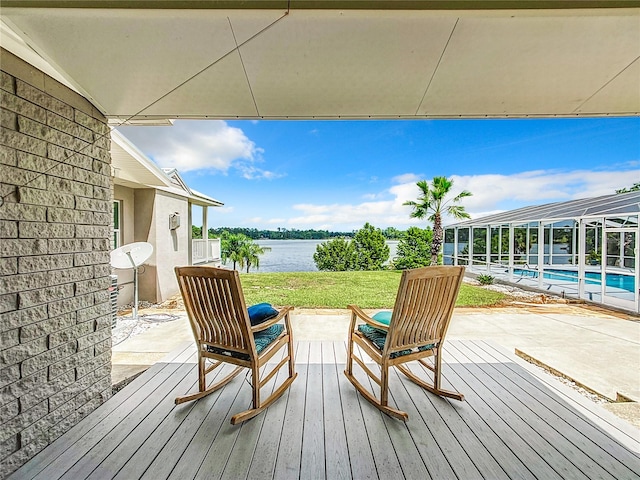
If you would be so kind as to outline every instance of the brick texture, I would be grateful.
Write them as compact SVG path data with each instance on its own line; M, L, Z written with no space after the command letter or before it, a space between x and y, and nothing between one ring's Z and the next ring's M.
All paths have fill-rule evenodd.
M108 294L112 196L110 173L109 130L105 119L87 115L86 100L69 91L57 98L30 83L34 79L14 77L22 69L7 67L0 61L0 194L3 198L0 204L0 478L5 478L100 405L110 396L111 351L110 306ZM1 59L8 63L21 61L0 50Z

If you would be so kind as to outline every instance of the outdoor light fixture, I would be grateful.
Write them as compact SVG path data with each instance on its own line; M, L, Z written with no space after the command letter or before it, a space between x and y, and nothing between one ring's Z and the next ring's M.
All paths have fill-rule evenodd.
M170 230L176 230L180 225L180 215L177 211L169 216L169 226Z

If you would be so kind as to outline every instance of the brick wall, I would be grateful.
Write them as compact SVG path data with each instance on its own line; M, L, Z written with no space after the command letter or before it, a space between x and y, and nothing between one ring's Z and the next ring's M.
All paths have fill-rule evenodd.
M110 174L109 133L105 118L82 97L6 51L0 50L0 240L0 479L16 469L105 401L111 394L111 326L108 287L110 283L109 255L112 217L112 190Z

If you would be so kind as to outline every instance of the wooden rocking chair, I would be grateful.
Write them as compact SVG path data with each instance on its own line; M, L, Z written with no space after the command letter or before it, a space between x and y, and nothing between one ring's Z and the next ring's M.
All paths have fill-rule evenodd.
M277 311L278 315L252 327L237 271L205 266L175 268L180 289L196 342L198 358L199 392L175 399L176 404L201 398L227 384L244 368L250 369L252 376L252 387L253 391L252 408L234 415L230 420L233 425L258 415L284 393L298 375L294 370L293 341L289 313L294 307L285 307ZM261 400L260 389L288 362L288 376L266 400ZM231 373L207 388L206 375L224 363L228 363L238 366ZM260 369L283 347L287 348L286 356L261 380ZM277 323L284 319L284 325Z
M388 390L389 368L395 366L412 381L421 387L435 394L463 401L463 394L441 389L441 360L443 343L464 273L464 267L442 266L433 266L403 271L393 311L389 322L378 320L368 315L355 305L347 306L352 311L348 342L348 353L345 374L358 391L369 401L386 414L406 421L409 417L406 412L388 406ZM381 389L379 400L353 376L353 363L354 359ZM414 360L433 372L433 383L428 383L409 370L405 364ZM381 371L380 377L374 374L354 352L354 343L377 363ZM425 361L424 357L434 356L433 365ZM364 324L356 325L358 319L364 320Z

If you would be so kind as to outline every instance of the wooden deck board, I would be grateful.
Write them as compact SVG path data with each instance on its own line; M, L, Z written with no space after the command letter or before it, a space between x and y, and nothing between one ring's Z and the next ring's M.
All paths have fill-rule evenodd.
M395 400L409 415L408 432L412 439L420 456L424 461L430 477L435 480L445 478L456 478L454 471L442 449L460 455L460 465L467 461L470 470L466 470L464 466L458 466L460 471L472 471L478 476L477 471L458 443L452 436L435 438L434 434L439 431L451 434L441 421L441 417L434 415L429 415L426 404L428 400L416 397L412 398L403 383L402 388L396 388L392 393Z
M299 375L289 390L288 395L285 415L283 420L282 433L284 437L280 439L280 443L277 455L273 479L285 479L297 476L300 469L304 422L304 413L307 383L308 356L309 346L307 342L296 354L296 371ZM300 357L301 364L297 362Z
M319 478L325 478L325 445L323 387L323 377L321 343L313 342L310 346L309 364L308 365L303 427L303 434L300 469L300 476L301 480Z
M496 460L488 448L483 442L484 438L478 438L475 431L465 421L459 410L470 410L468 402L463 403L455 401L427 395L418 387L407 381L407 387L412 397L424 396L433 406L434 414L440 416L444 424L450 431L452 436L471 459L480 474L480 478L503 479L509 477ZM454 463L458 461L458 457L450 457L449 462Z
M340 373L338 379L338 386L340 394L340 401L343 412L344 422L344 428L351 470L352 478L357 479L379 479L372 450L370 444L360 403L362 399L344 375L343 373L345 366L344 362L337 365L337 369ZM344 344L336 345L335 351L344 347Z
M543 478L547 479L562 478L547 462L538 452L542 451L547 445L546 441L520 417L513 414L501 399L500 393L483 382L476 382L475 378L467 368L460 368L455 367L450 370L453 383L459 388L464 390L465 398L473 411L471 415L484 422L486 426L482 433L496 442L496 446L500 446L499 442L505 443L503 439L508 439L508 443L500 448L506 456L507 461L513 462L510 468L513 477L517 472L518 478ZM448 347L448 360L462 361L460 353ZM486 428L490 429L494 433L489 433ZM554 462L555 457L548 459Z
M505 413L506 418L520 418L529 425L530 429L526 429L525 425L520 424L520 431L529 438L533 438L537 436L540 441L536 447L539 452L550 453L549 457L557 461L560 474L564 476L572 475L576 478L594 478L589 474L594 473L595 478L613 478L587 455L573 455L579 450L583 452L590 447L584 437L564 418L556 412L551 411L545 406L531 401L530 392L519 384L511 383L509 376L500 375L502 367L479 362L470 360L466 369L477 378L487 378L486 382L498 394L499 402L503 402L510 407L511 411Z
M465 394L465 402L439 398L421 389L395 370L391 377L390 402L410 414L407 423L383 415L359 395L344 376L345 342L301 342L296 344L296 366L299 376L289 390L266 411L242 425L231 426L230 416L249 407L252 390L242 374L220 390L196 402L174 406L174 397L198 389L193 349L183 349L152 367L15 473L10 479L100 478L137 479L245 478L252 479L277 478L379 479L398 478L445 479L454 478L521 479L640 478L640 460L637 431L619 421L543 373L528 370L519 359L496 346L482 341L447 341L443 373L445 384ZM282 378L279 373L262 392L266 395ZM369 384L367 378L358 372L358 379Z
M358 398L371 450L376 467L377 473L381 480L392 478L403 478L402 468L395 450L392 446L391 439L385 425L382 413L362 397L358 395ZM359 368L354 366L354 374L363 385L375 385L362 373ZM349 384L349 388L354 388Z
M209 404L209 408L200 424L196 424L192 430L183 430L177 444L178 450L184 449L180 452L167 452L171 459L176 459L177 463L164 461L163 457L155 457L159 462L160 471L156 471L154 476L145 474L143 478L155 479L160 478L194 478L203 462L223 424L229 422L231 408L242 389L244 380L240 375L237 381L231 383L221 390L218 396L216 392L199 400L203 407ZM188 408L188 405L181 404L176 408ZM194 413L193 409L190 414Z
M477 341L471 343L474 349L482 350L493 357L496 362L504 362L508 367L517 363L519 368L514 371L520 375L523 381L539 386L541 385L553 393L553 397L560 400L559 405L579 416L586 416L589 420L588 428L600 428L606 430L614 430L620 434L614 441L617 445L623 445L635 453L636 458L640 459L640 433L638 429L629 423L620 421L619 418L588 399L573 389L560 387L557 379L524 361L519 358L515 358L496 345L485 342Z
M467 438L468 445L463 444L462 448L468 453L472 448L477 453L469 455L472 459L485 459L481 464L478 460L473 460L477 468L485 477L496 478L530 479L535 477L527 470L525 461L520 459L518 455L527 454L519 451L517 456L511 449L511 438L508 443L491 427L499 420L492 415L485 417L478 414L469 398L471 386L458 376L461 381L455 381L458 368L448 368L446 372L446 377L452 385L453 389L463 392L467 400L462 404L454 400L447 400L433 399L439 403L446 402L454 405L454 409L444 408L442 412L444 423L448 425L459 424L462 428L458 431L452 431L453 438ZM424 392L415 391L414 396L422 395ZM492 419L488 423L486 418ZM486 411L482 413L490 413Z
M143 445L159 426L173 411L175 397L182 394L184 390L191 390L197 383L197 374L194 369L185 364L171 377L179 380L178 384L166 394L156 391L151 400L158 402L156 408L142 412L134 418L125 419L125 422L130 424L130 429L117 428L113 430L92 448L91 455L83 456L66 475L70 478L93 478L98 479L108 477L110 473L119 471L136 451L139 445ZM97 461L101 462L96 469Z
M392 391L393 395L410 416L408 422L410 430L414 432L414 437L422 438L427 442L431 436L436 444L437 450L430 441L426 446L430 464L432 458L437 459L429 466L436 470L431 473L434 478L482 478L481 474L471 457L464 447L465 440L461 441L455 435L453 431L440 414L436 405L444 405L448 408L460 408L462 404L458 405L451 404L446 400L440 400L435 404L429 400L429 395L411 382L405 381L402 389L397 388ZM449 476L451 471L454 476Z
M567 403L552 392L543 388L534 378L523 378L525 371L505 362L472 362L477 351L461 344L460 349L466 351L470 356L469 368L478 371L478 378L494 378L498 372L505 381L506 388L525 409L523 415L528 415L532 422L537 422L535 429L545 434L545 438L555 438L555 445L564 445L562 451L568 456L578 451L582 453L580 462L574 463L576 469L581 471L589 478L624 478L632 473L623 462L627 460L633 463L633 456L624 455L619 449L620 444L594 426L582 416L569 407Z
M339 386L339 382L342 371L336 363L334 344L329 342L322 342L322 379L323 383L322 400L324 408L324 433L323 437L326 465L326 478L339 480L352 478L349 460L349 454L345 426L344 412L342 407Z

